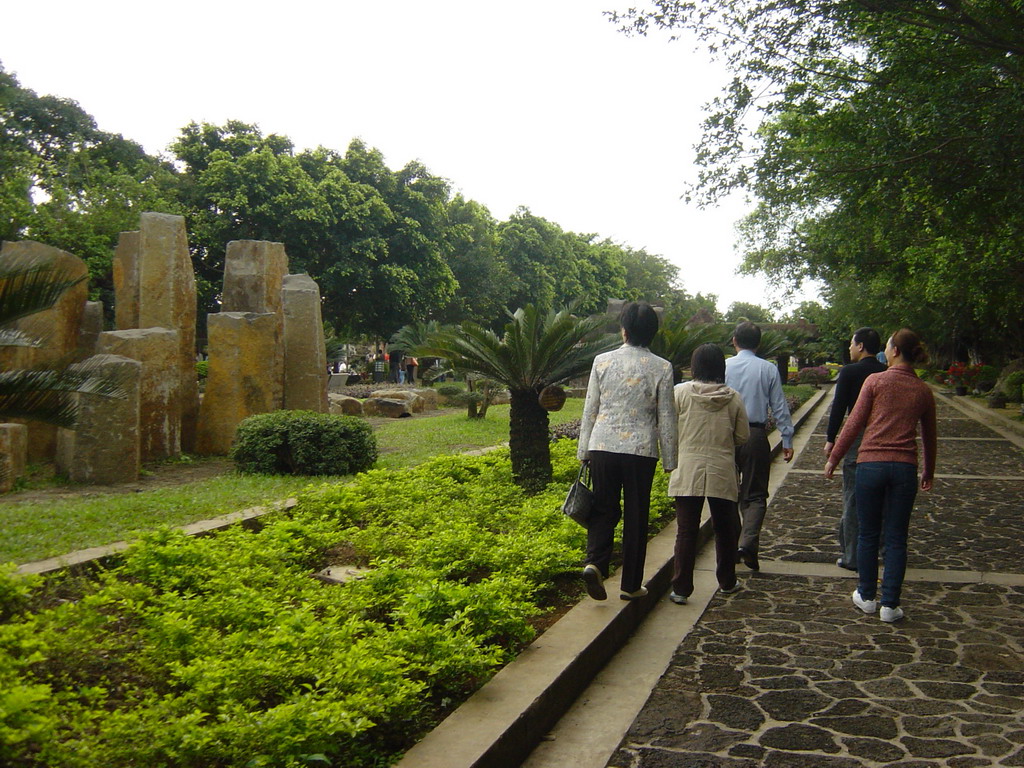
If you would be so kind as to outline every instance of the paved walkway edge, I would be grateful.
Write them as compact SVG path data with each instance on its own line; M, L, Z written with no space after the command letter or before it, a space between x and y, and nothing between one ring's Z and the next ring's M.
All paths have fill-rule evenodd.
M396 768L517 768L621 647L668 589L672 574L675 528L674 524L661 532L649 543L648 566L658 565L646 583L649 593L644 599L625 602L617 599L616 590L609 590L609 600L603 603L587 599L577 605L417 744L396 764ZM795 428L802 426L831 390L820 390L792 416ZM777 432L769 436L773 457L781 451L781 440ZM701 544L711 537L710 519L701 525ZM614 574L607 584L615 585Z

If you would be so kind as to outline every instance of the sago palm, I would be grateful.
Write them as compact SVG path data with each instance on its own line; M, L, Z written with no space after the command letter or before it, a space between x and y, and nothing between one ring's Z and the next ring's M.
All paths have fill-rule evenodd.
M11 370L0 371L0 419L20 418L31 419L63 427L74 427L76 419L76 407L68 393L76 392L114 396L124 396L120 383L108 376L99 375L87 366L77 366L73 372L65 369ZM73 277L54 262L16 257L4 259L0 264L0 347L35 347L41 342L14 326L18 320L52 307L64 292L84 279Z
M689 367L693 352L704 343L713 343L720 344L726 341L730 331L724 326L716 324L708 324L688 325L684 319L665 323L650 345L650 350L655 354L669 361L672 365L676 381L680 380L682 370Z
M543 313L531 304L513 313L501 336L470 322L454 330L443 330L434 334L422 348L423 353L446 358L456 370L476 374L498 382L508 387L511 399L509 440L513 477L516 483L531 492L540 490L552 479L547 412L538 402L538 394L547 386L563 383L588 372L596 355L616 347L622 341L617 337L599 331L606 322L604 318L578 318L565 309Z

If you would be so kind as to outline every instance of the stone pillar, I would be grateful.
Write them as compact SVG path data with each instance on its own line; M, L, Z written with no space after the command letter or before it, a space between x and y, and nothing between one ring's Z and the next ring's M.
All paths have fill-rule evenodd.
M283 244L265 241L243 240L228 242L225 257L225 272L221 312L262 313L273 313L278 319L278 335L283 339L282 286L288 268L286 251ZM284 397L284 348L278 348L273 355L265 360L264 365L273 369L275 385L272 393L275 410L283 407Z
M25 473L27 458L28 429L25 424L15 423L0 423L0 493L6 493L12 490L17 479Z
M221 312L280 313L282 304L281 293L282 284L288 269L287 257L283 243L248 240L228 242L226 250L223 292Z
M73 360L78 347L80 330L88 292L87 281L83 280L65 292L51 308L20 319L11 326L42 342L36 347L0 347L0 370L63 367L69 360ZM88 270L84 262L71 254L50 246L32 241L4 242L0 248L0 262L8 263L14 260L25 262L55 263L66 276L72 278L88 278ZM56 448L56 426L18 419L18 423L26 423L28 427L28 461L33 462L52 461Z
M103 303L98 301L87 301L85 304L81 327L80 327L76 357L79 362L96 354L96 346L99 334L103 332Z
M76 429L59 429L57 460L58 470L66 473L73 482L104 484L136 481L140 472L139 432L139 417L140 411L139 388L143 365L137 361L114 355L97 355L84 362L74 365L72 369L88 368L104 375L119 377L128 396L122 398L76 393L78 416Z
M105 332L100 334L97 346L98 354L114 355L137 361L142 365L139 381L139 395L140 415L138 428L141 460L145 462L179 455L181 451L181 417L178 409L179 343L178 332L164 328L147 328Z
M141 215L138 249L138 271L139 299L138 328L160 327L177 331L179 348L179 410L181 422L181 446L187 451L193 447L198 409L198 384L195 369L195 346L197 303L194 272L189 252L184 217L148 212Z
M206 455L227 455L233 443L236 428L243 419L251 415L270 412L279 407L274 395L280 388L280 379L267 363L281 353L280 316L269 313L222 312L208 315L209 369L197 429L196 452Z
M115 295L115 328L119 330L139 328L139 277L138 265L140 237L140 231L120 232L113 260L113 280Z
M284 318L284 408L291 410L310 410L323 413L328 412L327 386L329 375L326 368L326 351L321 311L320 293L316 282L306 274L285 275L281 292Z

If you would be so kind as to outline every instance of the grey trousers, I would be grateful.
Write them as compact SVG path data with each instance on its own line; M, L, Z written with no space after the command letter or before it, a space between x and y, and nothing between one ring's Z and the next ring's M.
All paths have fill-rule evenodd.
M855 491L856 468L857 458L863 433L855 438L843 460L842 473L843 508L838 527L838 540L842 561L846 566L857 567L857 552L858 522Z
M741 530L737 547L758 554L760 534L766 512L771 458L769 442L764 428L751 427L748 442L736 449L736 460L740 475L739 509L741 520Z

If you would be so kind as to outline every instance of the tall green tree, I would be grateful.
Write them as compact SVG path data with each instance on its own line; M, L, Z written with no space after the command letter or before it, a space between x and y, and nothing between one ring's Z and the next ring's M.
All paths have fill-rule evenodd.
M533 214L527 208L519 208L509 219L498 226L499 252L509 269L512 277L512 288L509 298L509 307L521 307L531 303L541 307L553 307L556 294L556 270L565 259L563 252L565 244L562 238L563 232L559 226Z
M773 317L770 310L762 306L748 302L737 301L731 304L725 314L725 321L732 323L736 323L742 320L747 320L756 323L768 323L773 322Z
M625 270L626 289L624 295L620 297L630 301L642 301L653 302L664 301L673 296L676 291L680 290L679 268L662 256L649 253L644 248L636 249L623 245L619 254L619 260Z
M452 323L469 321L485 327L499 328L510 300L513 280L510 268L499 252L498 243L497 222L486 207L459 194L454 197L449 205L447 237L449 254L447 262L458 285L450 301L437 315L442 322Z
M761 202L743 226L747 270L764 272L780 284L797 285L808 277L825 281L827 298L834 303L858 292L861 309L874 324L911 323L948 355L967 350L979 355L1024 352L1024 319L1018 309L1024 297L1024 145L1024 9L1019 2L922 0L782 0L742 0L698 4L665 0L635 13L626 21L642 33L657 27L695 32L731 69L735 77L710 108L697 158L702 167L694 195L706 202L739 187L752 191Z
M175 170L166 161L149 156L140 145L115 134L99 130L93 118L75 102L65 98L35 94L0 66L0 240L35 239L75 254L89 266L91 298L102 300L108 309L114 304L111 271L112 255L120 232L138 228L140 211L178 212Z
M578 318L565 309L546 312L533 305L527 305L512 314L502 336L472 323L464 323L460 329L437 332L422 349L422 353L446 358L458 371L475 374L507 386L511 396L509 445L514 481L529 492L539 491L549 483L552 475L547 412L539 403L538 396L546 386L559 384L588 372L596 355L615 347L622 342L617 336L599 333L605 318Z

